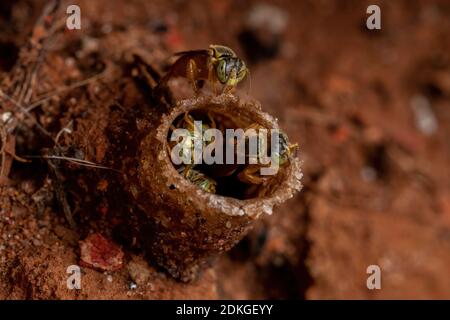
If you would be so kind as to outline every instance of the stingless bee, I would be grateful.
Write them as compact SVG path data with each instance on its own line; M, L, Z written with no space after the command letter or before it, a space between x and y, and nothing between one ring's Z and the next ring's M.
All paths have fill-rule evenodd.
M217 182L213 179L209 177L201 172L192 168L193 167L183 167L179 169L179 173L181 174L189 181L206 192L213 193L213 195L216 191L216 188Z
M278 138L279 149L277 154L275 154L273 158L277 161L279 167L283 167L288 163L292 156L298 149L298 144L290 144L286 133L279 131ZM259 174L260 168L265 165L259 164L250 164L243 170L237 176L240 181L249 184L263 184L268 178L260 175ZM257 152L261 152L260 150Z
M180 52L175 55L180 57L172 64L169 70L161 80L157 87L166 87L169 80L175 77L183 77L189 80L196 95L198 95L199 88L197 86L197 80L207 80L212 84L214 93L216 93L216 83L218 82L223 85L223 92L229 92L250 73L244 61L237 56L233 50L228 47L220 45L210 45L208 50L196 50Z
M194 161L195 146L195 142L197 139L202 141L203 148L209 144L204 139L200 132L202 132L210 128L215 128L215 122L210 113L208 113L208 119L211 123L209 125L204 122L201 123L201 127L196 127L195 119L187 111L177 123L176 126L171 125L171 130L173 131L177 129L185 129L188 131L188 135L182 144L183 157L189 157L189 152L192 162ZM169 155L173 147L177 142L173 141L168 145L169 149ZM188 165L192 167L192 164Z
M288 138L287 134L282 131L280 131L278 136L279 144L279 153L277 156L279 166L283 166L288 163L292 155L296 153L298 149L298 145L297 143L293 144L290 144Z
M195 165L191 163L178 168L177 171L189 181L203 190L210 193L215 193L217 184L215 180L211 178L199 171L194 169ZM183 150L191 150L190 155L193 163L194 151L194 144L195 139L202 139L202 143L204 147L209 144L202 137L197 135L195 120L187 111L177 123L176 126L172 125L170 129L174 130L180 128L188 130L190 136L185 141ZM210 113L208 113L207 116L209 124L202 123L201 126L203 131L216 126L215 122ZM168 144L168 150L170 155L173 144Z

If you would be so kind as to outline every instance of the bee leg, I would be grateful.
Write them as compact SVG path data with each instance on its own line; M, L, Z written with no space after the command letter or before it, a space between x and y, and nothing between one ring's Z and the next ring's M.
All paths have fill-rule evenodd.
M227 93L231 93L235 88L235 86L233 85L225 85L222 91L222 94Z
M297 156L297 154L299 147L297 143L296 143L294 144L293 144L289 146L289 150L290 154L294 154L292 155Z
M153 98L157 100L155 101L161 102L165 101L168 105L172 107L176 105L176 100L168 86L164 84L162 85L159 84L155 89L154 91Z
M216 97L217 95L217 89L216 82L216 78L214 75L214 63L211 61L209 61L208 64L208 81L211 83L213 92Z
M171 106L175 106L177 102L170 89L167 87L164 91L164 97L166 102Z
M194 165L190 164L189 164L185 166L184 169L183 174L186 179L188 177L191 170L193 169Z
M229 78L224 87L222 93L231 93L236 86L237 82L237 77L236 72L237 71L233 70L229 77Z
M191 84L192 87L196 97L199 93L199 90L196 84L196 80L198 79L198 71L197 66L194 60L192 59L190 59L188 63L186 72L187 76L188 79Z
M195 128L195 122L194 122L195 120L190 116L188 111L186 112L185 112L184 116L184 120L188 126L188 128L192 128L193 131Z
M207 114L208 119L210 122L210 127L214 129L216 128L216 123L213 117L212 116L211 111L208 111Z
M163 103L164 99L166 103L170 105L174 105L173 100L174 100L170 90L167 85L167 80L166 82L164 78L163 80L158 83L155 87L152 92L152 98L158 102L159 103Z
M226 85L225 85L222 90L222 94L227 93L229 91L228 87L230 86Z
M248 167L247 167L241 172L237 176L240 181L246 183L253 184L257 185L265 183L265 179L260 177L256 175L260 168L259 166L250 166Z

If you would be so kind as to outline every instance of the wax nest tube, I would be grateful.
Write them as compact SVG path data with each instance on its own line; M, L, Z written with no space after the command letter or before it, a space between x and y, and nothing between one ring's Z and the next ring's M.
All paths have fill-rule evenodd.
M252 221L264 214L272 214L273 207L284 202L301 189L301 161L296 157L292 157L287 165L280 168L277 174L270 178L269 182L256 192L251 193L251 187L231 178L218 183L218 193L208 193L192 183L176 170L169 153L168 136L174 122L187 112L196 115L212 113L216 122L223 122L227 127L244 128L255 123L267 129L278 129L278 124L274 118L261 110L258 102L242 102L232 94L224 94L216 97L209 96L180 100L175 107L157 119L156 129L151 131L141 142L138 155L139 163L135 180L129 186L129 190L139 208L144 212L147 219L139 227L146 251L155 262L164 268L173 276L184 281L188 281L194 278L199 270L219 253L230 249L245 236L251 226ZM220 170L219 165L213 170Z

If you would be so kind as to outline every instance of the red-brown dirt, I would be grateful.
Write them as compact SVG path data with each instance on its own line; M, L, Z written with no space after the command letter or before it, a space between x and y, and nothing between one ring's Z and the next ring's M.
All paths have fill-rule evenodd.
M450 6L448 1L377 1L382 13L382 30L369 31L365 28L366 8L374 1L264 1L280 14L271 15L274 30L259 30L249 21L258 9L259 1L137 1L78 0L82 15L82 29L63 32L52 39L39 61L39 68L28 103L59 88L83 81L106 69L101 78L58 93L34 109L31 114L53 137L72 120L83 129L94 156L102 159L105 141L95 140L110 120L96 117L96 111L121 96L126 107L138 102L136 88L126 80L126 55L137 52L149 63L163 69L171 54L178 51L205 48L211 43L229 45L246 61L251 71L251 96L260 101L264 110L276 116L292 141L299 142L304 175L304 188L296 197L256 223L250 234L229 252L218 259L192 283L180 283L144 260L140 253L124 249L123 265L118 271L104 271L82 266L82 290L67 290L67 266L80 263L80 235L72 230L57 202L56 186L45 162L34 159L31 163L13 162L8 181L0 188L0 299L265 299L272 298L325 299L450 298L450 144ZM17 64L28 66L37 50L29 40L45 31L33 29L47 1L2 1L0 5L0 89L11 96L18 88ZM31 118L23 115L16 130L15 150L18 156L35 155L51 145ZM382 269L382 290L367 290L367 266L377 264ZM0 110L3 116L13 105L1 99ZM245 97L246 83L237 90ZM100 184L94 198L103 196Z

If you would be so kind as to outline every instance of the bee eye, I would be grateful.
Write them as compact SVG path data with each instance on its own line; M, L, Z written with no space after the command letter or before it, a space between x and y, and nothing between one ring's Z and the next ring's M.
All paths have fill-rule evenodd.
M221 60L218 65L217 68L217 74L218 78L221 83L225 83L227 81L226 68L227 64L225 60Z

